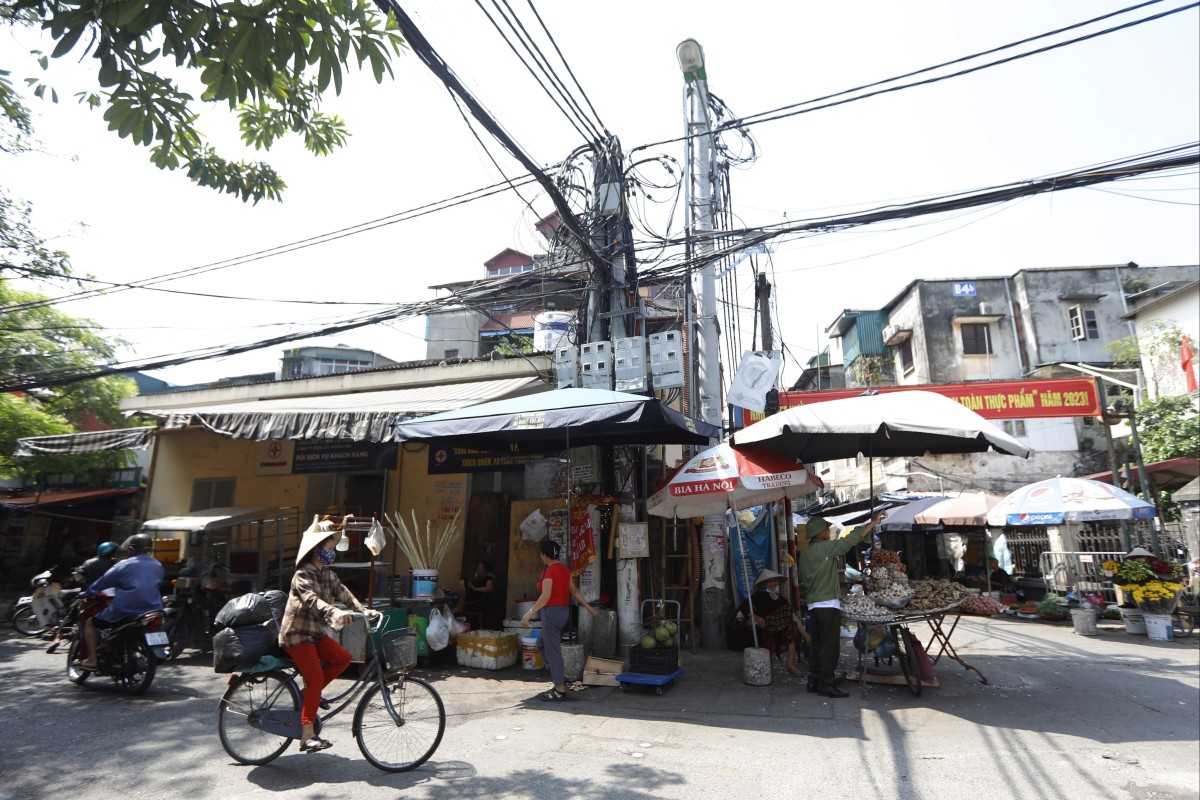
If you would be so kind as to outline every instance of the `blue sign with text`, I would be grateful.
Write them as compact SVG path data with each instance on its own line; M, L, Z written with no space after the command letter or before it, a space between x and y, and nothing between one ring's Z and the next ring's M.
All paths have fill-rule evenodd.
M976 297L976 283L973 281L956 281L952 283L952 293L954 297Z

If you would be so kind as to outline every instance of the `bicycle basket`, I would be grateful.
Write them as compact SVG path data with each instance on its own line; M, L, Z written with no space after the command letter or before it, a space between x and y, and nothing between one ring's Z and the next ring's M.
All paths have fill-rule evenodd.
M417 649L416 628L408 627L387 632L381 636L381 647L384 657L389 669L394 670L407 669L415 666L417 662Z

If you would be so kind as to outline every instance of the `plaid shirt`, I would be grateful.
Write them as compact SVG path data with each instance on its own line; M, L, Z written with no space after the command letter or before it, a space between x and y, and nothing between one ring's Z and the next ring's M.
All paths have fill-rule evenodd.
M329 634L334 622L343 611L331 604L337 599L353 610L363 612L364 608L330 568L319 568L309 562L296 570L293 577L279 637L279 644L284 648L294 647L300 644L316 641Z

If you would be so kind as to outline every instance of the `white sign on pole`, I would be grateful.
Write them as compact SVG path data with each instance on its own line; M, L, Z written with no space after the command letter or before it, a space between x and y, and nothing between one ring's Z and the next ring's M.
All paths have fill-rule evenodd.
M727 397L729 403L752 411L763 412L766 406L766 395L775 386L782 367L782 359L777 352L746 351L733 378Z

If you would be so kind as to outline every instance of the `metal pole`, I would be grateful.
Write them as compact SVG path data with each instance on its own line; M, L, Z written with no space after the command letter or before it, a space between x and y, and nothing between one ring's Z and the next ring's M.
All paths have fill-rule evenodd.
M1134 408L1127 405L1127 411L1131 432L1131 443L1138 472L1139 482L1146 501L1153 504L1158 516L1158 520L1162 520L1162 512L1160 507L1156 489L1150 480L1145 466L1136 425ZM1152 551L1162 556L1159 546L1157 525L1151 520L1150 525Z

